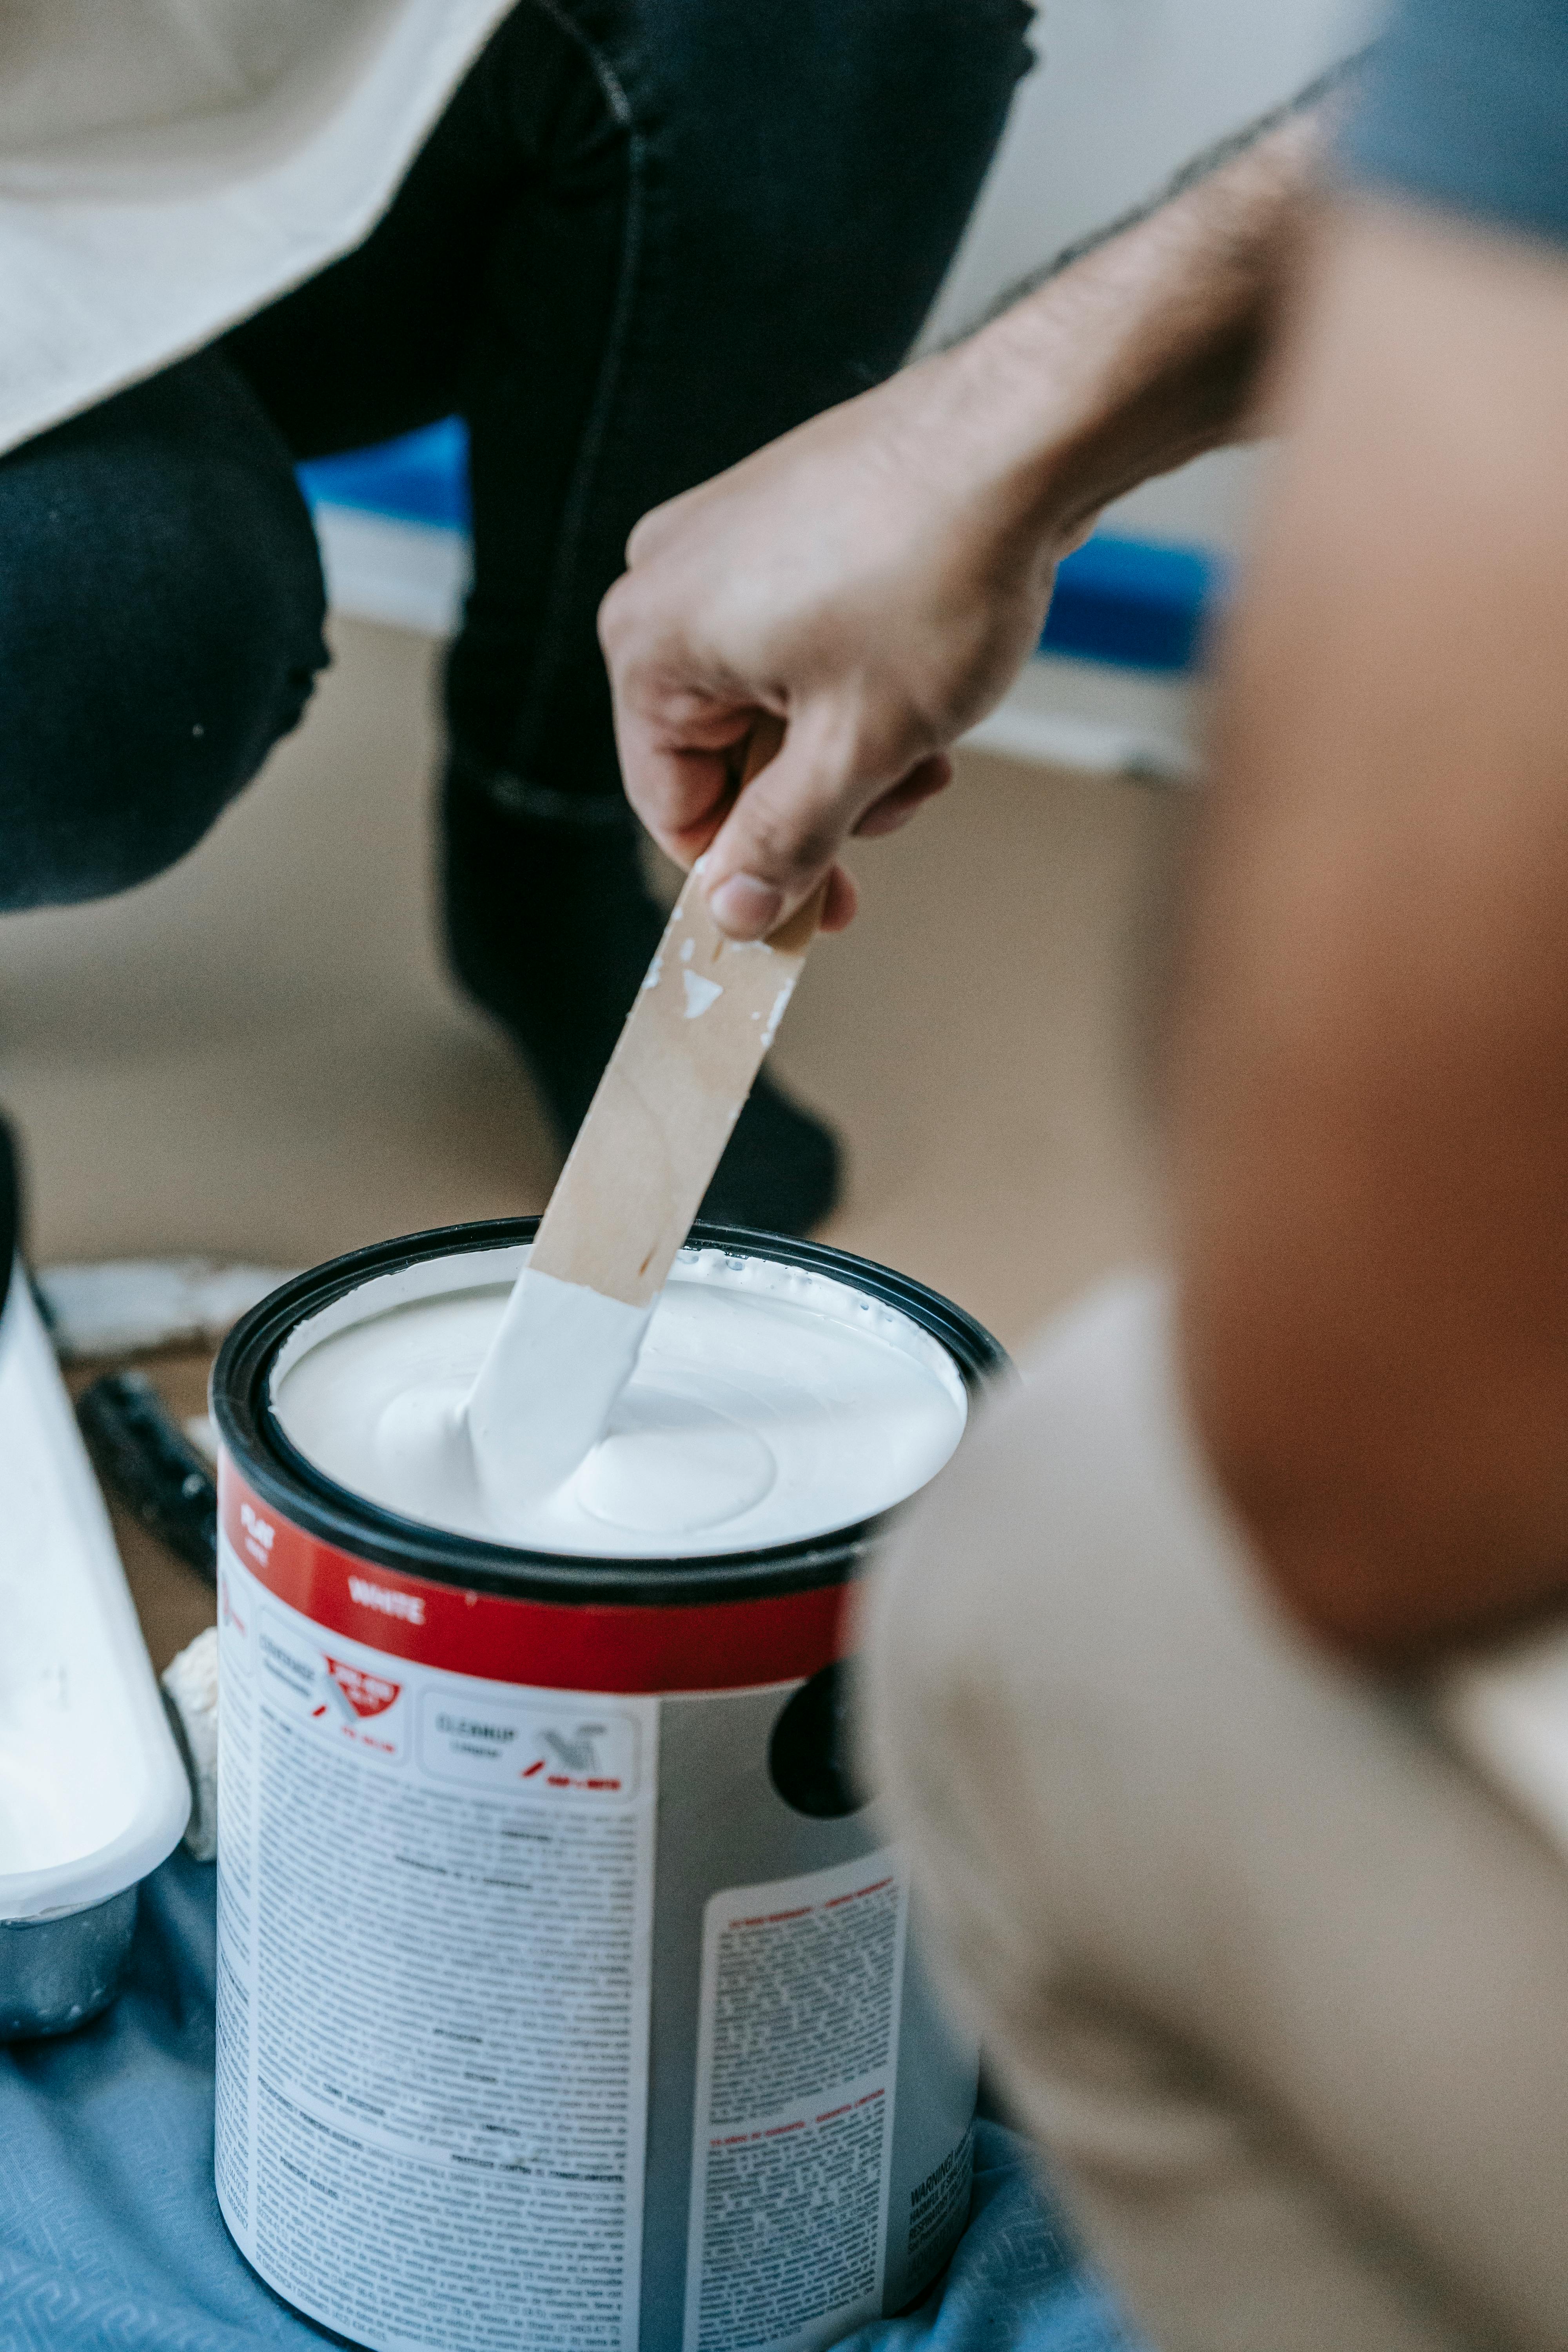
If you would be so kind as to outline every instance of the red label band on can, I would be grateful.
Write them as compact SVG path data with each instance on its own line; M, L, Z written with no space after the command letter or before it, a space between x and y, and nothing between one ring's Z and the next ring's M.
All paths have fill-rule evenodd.
M975 2063L942 2017L910 1945L904 1866L842 1773L846 1580L866 1550L864 1528L797 1559L683 1570L647 1601L630 1573L507 1573L431 1536L423 1573L419 1531L312 1488L267 1428L266 1370L283 1336L343 1278L341 1265L260 1307L232 1337L214 1388L225 1447L221 1468L217 2193L227 2227L261 2277L305 2316L375 2352L807 2352L914 2298L945 2260L966 2213ZM467 1231L399 1245L426 1256L476 1245ZM486 1248L529 1237L521 1221L478 1234ZM999 1352L979 1333L965 1372L992 1370Z

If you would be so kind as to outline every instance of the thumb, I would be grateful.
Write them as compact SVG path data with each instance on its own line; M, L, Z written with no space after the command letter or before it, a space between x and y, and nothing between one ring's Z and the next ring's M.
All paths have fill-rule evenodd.
M718 926L738 940L764 938L795 911L829 875L839 849L859 816L884 789L885 778L863 772L856 757L856 732L832 707L816 704L790 716L782 746L761 770L750 775L702 860L704 897Z

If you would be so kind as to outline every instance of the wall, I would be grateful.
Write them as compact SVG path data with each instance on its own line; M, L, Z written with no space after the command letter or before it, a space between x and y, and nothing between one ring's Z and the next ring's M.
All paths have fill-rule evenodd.
M1035 37L1043 62L1020 92L1002 152L928 330L928 341L953 333L982 312L997 293L1066 245L1152 193L1188 158L1285 99L1366 37L1372 0L1047 0ZM1142 488L1110 511L1105 527L1151 538L1191 539L1230 549L1241 545L1259 460L1247 453L1225 453Z

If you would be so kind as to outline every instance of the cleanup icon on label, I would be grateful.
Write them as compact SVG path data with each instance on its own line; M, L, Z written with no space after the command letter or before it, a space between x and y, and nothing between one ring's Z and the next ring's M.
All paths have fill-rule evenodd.
M637 1726L635 1717L617 1709L595 1707L592 1701L566 1708L521 1707L499 1696L477 1705L472 1691L438 1687L421 1694L418 1731L420 1760L425 1769L438 1779L534 1798L623 1801L637 1792L639 1779Z

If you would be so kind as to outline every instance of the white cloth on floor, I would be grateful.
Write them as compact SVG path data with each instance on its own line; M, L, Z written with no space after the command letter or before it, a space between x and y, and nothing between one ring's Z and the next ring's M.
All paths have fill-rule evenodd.
M388 205L412 156L510 0L7 0L0 12L0 451L194 350L361 241Z
M1144 1280L1103 1292L1049 1335L1024 1389L992 1410L917 1513L874 1602L871 1685L883 1790L910 1839L936 1944L1099 2258L1153 2343L1169 2352L1557 2352L1568 2340L1562 2216L1568 2206L1568 1870L1556 1852L1441 1738L1415 1697L1331 1662L1279 1615L1187 1429L1173 1365L1167 1287Z

